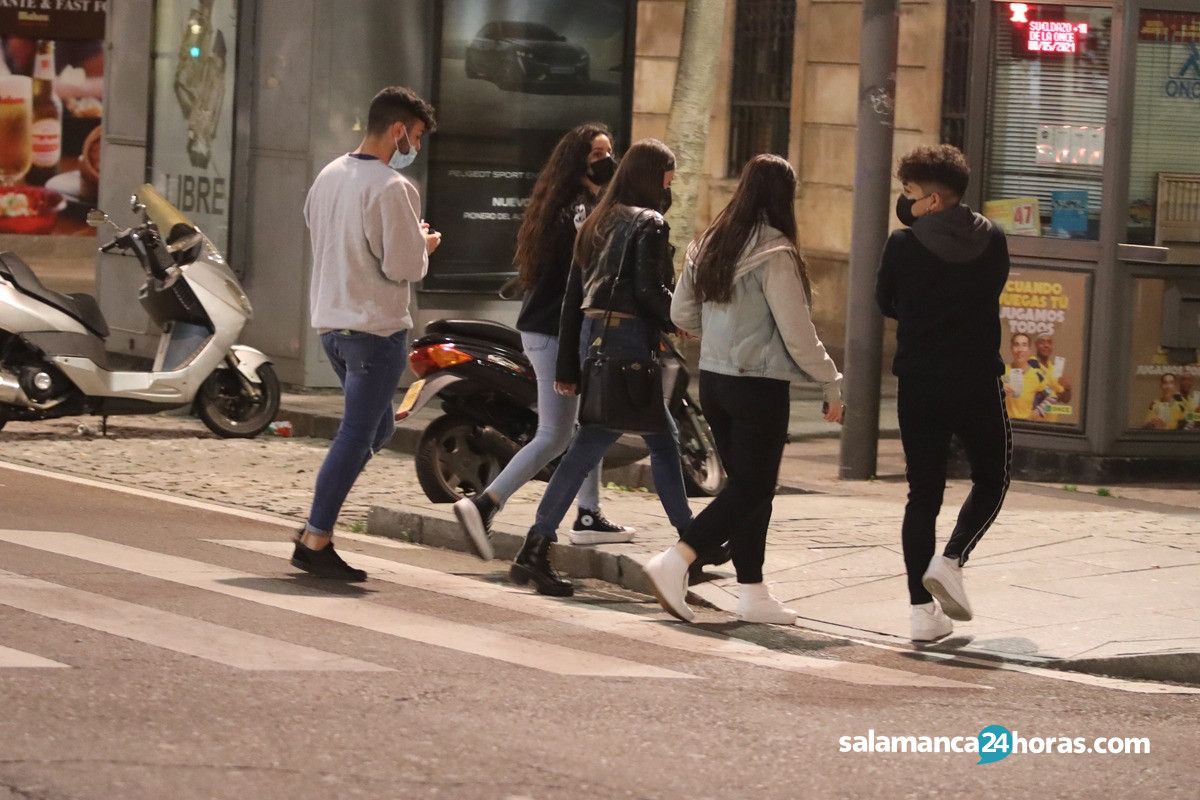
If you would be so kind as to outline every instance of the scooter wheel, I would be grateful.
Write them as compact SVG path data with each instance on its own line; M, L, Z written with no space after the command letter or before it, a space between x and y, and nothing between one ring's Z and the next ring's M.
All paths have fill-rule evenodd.
M693 497L713 497L720 493L728 480L716 448L715 440L702 413L691 401L684 406L683 413L676 416L680 437L681 462L687 495Z
M463 416L447 415L437 419L425 429L418 444L415 456L415 467L419 484L430 501L437 503L449 503L482 492L499 473L503 466L499 458L482 447L474 423Z
M258 398L252 397L246 390L241 376L228 369L219 369L210 374L198 392L195 405L197 415L212 432L223 438L254 438L267 428L278 412L281 400L281 388L273 367L269 364L264 364L256 370L260 380Z

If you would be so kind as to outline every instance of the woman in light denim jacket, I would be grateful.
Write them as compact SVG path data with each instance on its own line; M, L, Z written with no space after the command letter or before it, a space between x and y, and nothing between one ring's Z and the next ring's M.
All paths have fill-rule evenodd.
M726 488L694 520L677 545L651 559L646 568L662 607L678 618L691 622L694 614L686 604L687 572L696 555L729 540L740 589L738 617L749 622L793 624L798 616L769 593L762 576L766 539L790 412L790 382L808 375L823 385L826 421L841 422L841 375L819 339L811 319L809 278L798 250L794 206L796 176L788 161L776 156L760 155L748 162L730 204L691 247L672 302L671 319L681 329L701 338L700 398L729 478Z

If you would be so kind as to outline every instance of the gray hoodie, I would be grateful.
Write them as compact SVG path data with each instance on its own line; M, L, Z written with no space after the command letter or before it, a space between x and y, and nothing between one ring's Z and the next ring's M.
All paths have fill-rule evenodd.
M703 245L694 242L689 246L684 269L674 294L671 309L671 320L680 328L701 338L700 369L725 375L774 378L791 381L803 378L805 373L822 385L826 401L840 400L842 377L816 333L791 243L775 228L763 224L755 231L739 259L735 274L732 301L725 304L698 301L695 290L696 264Z

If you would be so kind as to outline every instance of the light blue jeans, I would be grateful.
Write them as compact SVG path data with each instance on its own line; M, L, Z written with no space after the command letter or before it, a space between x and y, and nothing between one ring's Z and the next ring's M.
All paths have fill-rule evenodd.
M580 430L553 475L540 504L530 533L555 541L557 527L569 507L570 499L577 490L587 471L597 464L609 447L619 439L621 432L596 425L584 425ZM678 444L678 430L674 420L668 412L668 431L643 435L651 455L651 470L658 496L671 524L682 534L693 520L686 493ZM612 356L644 358L657 347L659 336L643 319L612 319L604 341L605 351ZM604 327L602 320L584 317L580 340L581 362L594 348Z
M502 506L512 494L529 481L551 461L566 451L576 433L579 397L562 397L553 390L559 345L557 337L536 333L521 332L521 338L524 352L534 368L537 381L537 400L538 426L534 438L519 451L487 488L486 492ZM576 498L579 507L593 511L600 510L600 491L602 463L597 463L582 482Z

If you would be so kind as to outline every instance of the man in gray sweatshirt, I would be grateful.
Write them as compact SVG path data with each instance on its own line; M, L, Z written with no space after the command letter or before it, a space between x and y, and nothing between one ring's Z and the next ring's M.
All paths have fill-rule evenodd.
M414 185L396 171L412 163L420 149L423 135L435 129L433 108L410 89L390 86L374 97L369 110L366 136L355 151L337 158L321 171L310 190L303 210L311 238L313 265L310 293L310 323L320 331L322 345L343 387L345 404L342 422L319 472L308 522L296 543L291 564L318 577L352 581L366 580L366 573L343 562L332 545L332 530L345 499L369 458L390 440L394 427L393 401L406 360L411 283L424 278L430 256L442 239L420 219L420 199Z

